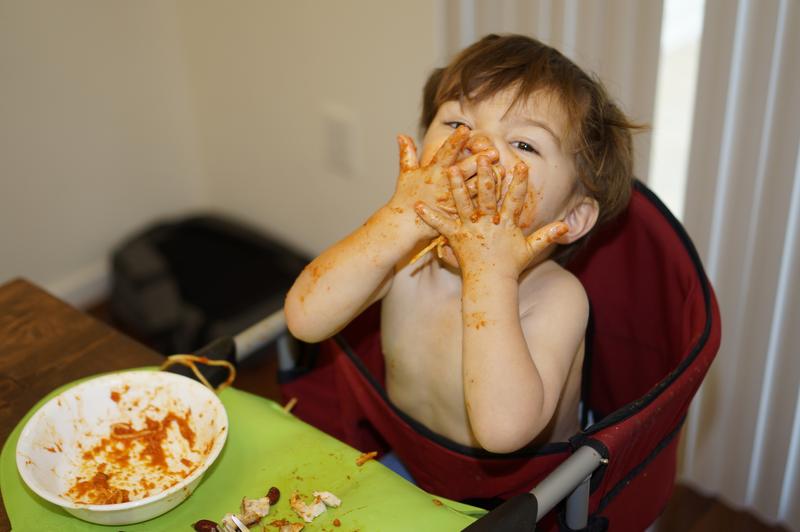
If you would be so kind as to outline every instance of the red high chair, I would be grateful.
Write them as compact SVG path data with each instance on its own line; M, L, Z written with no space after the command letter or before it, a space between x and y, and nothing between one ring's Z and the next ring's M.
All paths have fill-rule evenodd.
M592 316L588 333L582 395L585 418L595 420L566 442L551 443L535 449L501 455L460 445L430 431L391 404L383 386L383 361L380 349L379 310L375 305L334 338L322 343L309 370L294 370L293 379L283 383L285 396L299 398L294 414L363 451L392 449L405 464L420 487L431 493L468 502L491 499L507 501L470 526L469 530L533 530L538 525L541 529L642 531L656 519L669 500L675 480L678 438L688 407L717 351L720 341L720 318L715 296L694 246L682 226L650 190L637 181L628 209L616 220L599 231L568 267L583 282L591 302ZM252 351L264 327L258 324L235 338L237 351ZM276 316L262 322L274 333Z

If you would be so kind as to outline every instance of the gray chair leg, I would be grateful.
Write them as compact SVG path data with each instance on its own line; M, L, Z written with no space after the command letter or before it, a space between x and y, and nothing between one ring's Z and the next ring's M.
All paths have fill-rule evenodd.
M566 523L568 527L575 530L579 530L585 528L588 523L588 512L590 489L590 477L586 477L575 489L569 496L566 501Z
M540 519L564 498L575 496L575 506L581 498L585 498L584 507L584 512L588 512L588 503L589 487L588 478L595 469L602 463L603 459L599 453L589 446L582 446L571 456L560 465L531 491L536 497L539 504L538 519ZM585 483L585 489L581 488ZM580 491L584 489L585 493Z

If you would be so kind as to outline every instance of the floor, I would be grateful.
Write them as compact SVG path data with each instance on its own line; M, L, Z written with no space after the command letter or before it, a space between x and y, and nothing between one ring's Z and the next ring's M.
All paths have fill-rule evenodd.
M682 485L677 485L666 509L652 530L656 532L703 532L707 531L734 532L789 532L786 528L768 525L760 521L749 513L733 509L716 499L704 496L689 487Z
M731 508L719 500L705 496L687 486L678 484L675 488L673 495L663 514L647 532L789 532L787 528L765 524L749 513ZM285 400L280 395L277 379L276 357L267 352L250 359L240 368L235 383L237 388L281 402ZM137 336L113 320L107 304L101 303L88 308L87 313L135 338ZM146 344L146 340L136 338Z

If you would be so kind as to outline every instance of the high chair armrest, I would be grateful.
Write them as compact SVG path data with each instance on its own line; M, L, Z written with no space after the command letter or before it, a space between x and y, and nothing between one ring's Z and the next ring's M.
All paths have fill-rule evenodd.
M246 329L234 337L224 336L217 338L208 344L197 350L194 354L212 360L225 360L237 366L254 353L266 347L277 340L279 344L278 355L280 367L281 357L290 357L289 348L281 349L280 341L287 330L283 310L280 308L265 318ZM201 372L210 385L216 387L228 378L229 373L227 368L214 365L202 365L196 370ZM166 370L192 378L196 378L192 370L184 365L173 365Z
M236 362L239 363L256 351L270 344L283 334L286 330L286 322L283 307L241 332L234 337L236 357Z
M567 502L567 524L574 529L583 528L586 524L588 509L589 488L588 484L591 474L602 464L603 458L594 448L584 445L562 463L531 491L538 501L538 521L562 500L568 497Z
M593 471L599 467L603 460L602 456L590 446L582 446L552 472L528 494L519 495L505 502L466 528L464 532L535 531L535 523L540 520L563 499L567 498L566 523L571 529L580 530L586 526L588 519L589 480Z

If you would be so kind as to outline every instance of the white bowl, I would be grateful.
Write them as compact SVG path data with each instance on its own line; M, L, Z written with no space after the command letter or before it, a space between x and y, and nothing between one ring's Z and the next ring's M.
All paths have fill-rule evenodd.
M31 417L21 433L16 450L17 467L24 482L39 496L62 507L80 519L99 524L118 525L135 523L155 517L173 508L189 496L224 447L228 430L228 419L223 405L213 391L190 378L162 371L133 371L102 376L86 381L63 392L49 401ZM111 490L127 490L127 502L99 504L103 499L114 501L103 494L116 493L117 500L124 499L121 491L88 490L91 480L104 481L103 475ZM149 437L152 444L148 451L144 445ZM185 421L173 421L175 416Z

